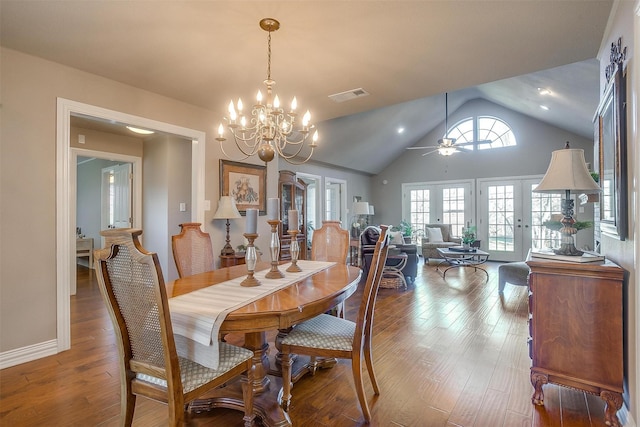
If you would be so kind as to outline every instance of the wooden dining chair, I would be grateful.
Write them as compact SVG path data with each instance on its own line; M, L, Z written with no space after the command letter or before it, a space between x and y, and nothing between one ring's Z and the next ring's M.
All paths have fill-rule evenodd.
M311 356L314 364L316 357L327 357L351 359L353 377L358 398L366 422L370 422L371 416L365 395L362 374L362 362L363 356L375 394L380 394L374 370L372 356L372 331L375 303L389 246L389 240L387 234L387 226L381 226L381 233L375 248L371 266L367 278L356 322L325 314L316 317L295 326L281 342L283 387L282 402L283 409L288 410L290 405L292 384L291 380L292 372L292 361L291 354L297 354ZM312 375L317 370L313 366Z
M340 221L323 221L321 228L313 232L313 236L311 250L311 259L319 261L332 261L346 264L349 248L349 232L340 227Z
M185 223L180 224L181 230L180 234L172 236L172 251L179 277L183 277L204 272L214 270L214 260L210 234L201 231L201 223Z
M137 394L169 404L169 426L184 425L185 404L244 373L248 376L241 378L244 400L244 426L252 426L254 420L252 386L253 374L252 359L254 355L252 351L220 342L220 361L217 369L212 369L178 356L171 322L166 289L157 254L148 252L139 244L138 237L143 231L132 229L115 229L101 232L109 247L96 252L96 268L100 290L107 305L117 339L120 357L121 395L121 424L129 427L132 423Z
M327 220L322 222L321 228L313 232L313 236L311 250L311 259L317 261L331 261L339 263L346 264L349 248L349 232L340 227L340 221L335 221ZM331 310L332 314L345 318L344 301L336 307Z

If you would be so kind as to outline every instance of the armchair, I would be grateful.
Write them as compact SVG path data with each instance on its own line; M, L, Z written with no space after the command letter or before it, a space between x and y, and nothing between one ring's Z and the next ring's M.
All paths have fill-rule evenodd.
M418 254L416 245L396 242L392 238L390 242L391 246L388 253L390 257L387 261L386 265L396 265L398 261L393 259L393 252L406 253L408 257L406 264L401 271L405 279L414 280L417 274ZM370 267L376 243L380 234L380 228L375 226L369 226L364 229L360 236L361 265L363 269L363 276L366 277ZM399 241L404 241L400 234Z
M461 238L452 237L451 224L442 224L438 223L436 224L426 224L425 226L424 235L422 239L422 254L426 265L428 263L430 258L442 258L436 249L440 248L444 248L461 245ZM437 232L433 233L428 229L440 229L441 239Z

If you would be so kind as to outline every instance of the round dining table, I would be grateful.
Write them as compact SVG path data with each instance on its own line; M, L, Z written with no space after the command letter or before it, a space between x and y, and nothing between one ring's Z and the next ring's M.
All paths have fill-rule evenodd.
M336 264L228 313L220 328L220 335L235 333L244 334L244 347L253 351L255 372L252 385L254 392L254 411L266 426L286 426L291 425L288 415L278 404L280 388L271 387L272 377L279 370L271 369L268 355L269 345L266 332L275 331L285 331L299 323L328 311L340 304L356 291L363 271L356 267L343 264ZM247 275L247 265L237 265L181 278L166 284L167 295L171 298ZM242 394L239 387L228 386L215 391L214 395L198 402L191 406L191 410L197 412L223 407L242 410L243 406ZM272 264L265 262L259 262L254 271L268 270Z

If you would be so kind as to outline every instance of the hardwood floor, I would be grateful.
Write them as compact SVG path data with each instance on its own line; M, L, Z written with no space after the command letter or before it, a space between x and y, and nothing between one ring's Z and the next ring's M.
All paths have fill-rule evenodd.
M527 288L507 285L503 299L497 293L497 263L488 263L489 281L485 281L486 274L468 269L449 270L445 281L435 271L435 264L424 267L421 261L417 280L406 290L380 289L374 324L374 358L381 394L375 398L366 374L365 385L372 412L372 426L533 426L604 426L604 406L599 398L570 389L545 385L545 406L536 408L530 401L533 389L529 381L529 360L527 352ZM71 299L72 349L66 352L0 371L0 426L119 426L120 396L118 354L112 327L93 275L79 266L78 293ZM302 379L293 388L290 415L294 426L353 426L364 425L353 386L349 362L341 361L337 366ZM167 410L164 405L144 398L138 398L134 426L164 426L167 420ZM241 412L219 409L207 414L189 415L189 426L242 426ZM354 320L360 295L355 294L347 305L347 317ZM231 337L230 341L241 342L241 337Z

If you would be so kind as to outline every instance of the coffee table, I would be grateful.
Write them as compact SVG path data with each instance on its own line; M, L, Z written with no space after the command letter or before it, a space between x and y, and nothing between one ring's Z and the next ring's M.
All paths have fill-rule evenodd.
M437 248L437 250L443 259L437 266L436 270L442 274L443 278L445 277L447 271L453 268L466 267L470 267L474 268L474 271L479 270L483 271L487 276L488 281L488 272L483 268L479 268L478 266L485 263L489 257L489 253L483 251L478 249L474 249L467 251L461 251L453 250L450 248ZM440 267L445 266L444 270L440 271Z

